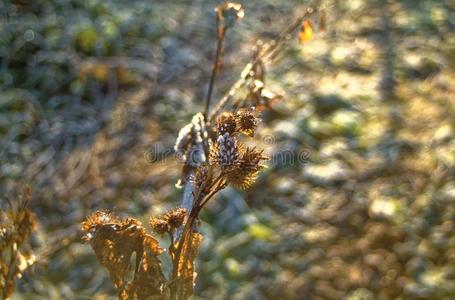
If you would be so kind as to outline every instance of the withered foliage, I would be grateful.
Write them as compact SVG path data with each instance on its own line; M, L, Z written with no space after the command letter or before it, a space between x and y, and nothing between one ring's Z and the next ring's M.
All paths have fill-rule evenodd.
M210 100L217 73L222 61L222 45L227 29L233 27L237 20L244 16L242 5L229 2L216 7L217 41L216 52L206 100L205 111L194 115L191 122L180 130L174 148L176 153L184 164L181 177L176 186L184 188L181 208L172 209L162 215L150 217L149 224L156 235L169 235L170 243L166 252L170 255L172 266L169 276L165 276L158 257L163 251L159 246L157 240L147 233L140 222L131 218L121 220L106 212L96 212L82 224L82 229L86 233L84 239L90 243L100 263L108 269L121 299L187 299L192 295L196 276L195 261L203 236L198 232L197 227L200 211L215 194L229 185L243 189L249 188L255 182L258 175L265 166L263 162L268 159L260 148L244 146L243 139L254 137L259 120L259 113L272 105L273 101L281 97L265 89L265 65L293 31L297 30L306 17L312 14L314 10L307 10L304 15L284 29L278 39L266 44L258 42L254 50L253 59L244 69L239 80L219 102L213 112L209 115ZM234 97L237 91L245 86L247 90L244 97ZM132 269L130 262L133 253L136 253L136 261ZM231 109L226 109L227 104L231 100Z
M144 228L138 220L132 218L120 219L107 212L101 211L97 211L87 218L82 224L82 229L85 234L83 239L90 243L100 263L108 269L112 280L119 292L119 299L161 299L163 294L165 279L164 275L161 269L160 260L156 257L164 251L159 247L158 241L150 235L146 233ZM133 253L136 253L136 260L132 270L130 263ZM128 280L131 276L132 271L134 275L132 280Z
M172 256L173 262L178 266L176 279L170 283L170 287L173 299L186 299L190 297L193 293L193 289L195 282L197 274L195 271L195 261L200 245L202 241L202 235L196 232L192 232L190 238L184 244L181 250L182 254L178 257L174 255ZM176 260L176 259L178 259L178 264Z
M16 279L21 278L24 271L35 262L35 257L28 243L28 240L36 225L36 217L27 207L29 201L32 193L28 190L15 202L18 203L17 207L13 207L13 204L9 202L9 209L0 211L0 283L1 299L9 299L13 292L15 287Z
M118 297L123 300L134 299L169 299L172 293L175 299L186 299L191 295L194 282L194 262L202 237L199 233L193 231L189 240L174 242L173 233L183 224L186 214L186 210L181 208L173 209L162 215L150 218L150 224L153 230L160 234L169 233L171 237L171 243L169 251L172 261L178 271L177 276L174 280L167 280L158 257L163 251L158 242L154 237L147 233L141 222L132 218L121 219L108 212L98 211L89 216L82 224L82 230L85 234L83 240L90 243L99 261L109 272L111 278L118 291ZM177 256L175 252L178 247L183 255ZM131 262L134 252L136 256L135 263Z

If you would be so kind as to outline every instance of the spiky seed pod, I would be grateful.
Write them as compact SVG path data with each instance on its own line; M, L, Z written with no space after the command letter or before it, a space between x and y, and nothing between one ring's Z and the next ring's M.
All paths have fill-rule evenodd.
M241 109L235 115L236 119L236 123L237 131L253 138L255 130L259 121L256 110L251 109Z
M242 146L235 136L230 136L228 132L224 134L219 136L215 144L211 149L210 154L211 159L211 163L218 165L222 170L226 170L235 167L238 162L240 152L243 147Z
M174 208L176 209L172 209L166 213L169 225L172 229L175 229L179 227L183 224L186 214L186 209L182 208Z
M111 225L111 227L115 227L120 225L121 221L116 217L109 212L105 211L97 211L86 218L86 220L82 222L81 227L82 231L86 233L82 238L83 240L87 242L91 241L94 237L95 232L101 227L104 226Z
M223 112L219 117L217 121L217 130L219 134L223 135L225 133L229 133L231 136L236 130L236 118L233 113L229 112Z
M260 163L268 158L263 155L263 150L258 150L254 147L252 148L248 147L242 153L236 168L225 174L226 178L229 184L244 189L248 188L255 182L259 172L266 166Z
M149 221L149 224L154 232L160 235L162 235L169 231L169 225L167 221L159 217L153 216L155 217L151 217Z
M150 217L149 224L153 230L157 233L161 235L165 233L172 233L183 224L186 214L186 209L182 208L175 208L170 210L164 214L157 216Z

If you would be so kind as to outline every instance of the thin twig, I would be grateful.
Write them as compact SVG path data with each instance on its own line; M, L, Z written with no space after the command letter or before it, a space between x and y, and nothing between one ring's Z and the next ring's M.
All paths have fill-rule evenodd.
M209 108L214 86L215 80L218 72L219 66L225 34L225 29L220 27L220 19L217 12L216 20L217 36L216 48L216 52L214 62L212 68L212 72L208 89L204 113L204 119L206 119L209 111Z
M216 192L217 192L221 190L226 183L224 179L220 178L219 182L217 186L214 190L213 196ZM204 198L200 203L199 205L199 209L200 211L210 199L212 196L208 198Z

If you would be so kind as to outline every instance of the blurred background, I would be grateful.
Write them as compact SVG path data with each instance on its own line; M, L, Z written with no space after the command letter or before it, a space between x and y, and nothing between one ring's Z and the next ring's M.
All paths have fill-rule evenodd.
M326 0L327 29L302 46L296 37L267 69L267 88L285 97L264 115L256 140L273 159L289 152L301 160L272 159L254 187L245 192L233 189L224 190L204 211L200 228L204 238L197 268L198 274L194 299L455 299L455 121L455 2L448 0L348 0L344 1ZM106 270L99 265L89 245L81 243L80 223L92 210L109 209L122 216L134 216L145 222L149 216L178 205L183 191L175 187L182 165L170 158L161 160L172 147L179 129L203 108L215 45L215 7L221 1L5 0L0 2L0 199L4 210L4 196L14 199L24 186L31 185L33 196L30 206L40 222L31 242L38 260L19 281L13 299L117 299ZM223 68L214 92L216 100L231 86L250 57L256 40L275 38L280 30L303 10L308 1L242 1L246 15L227 36Z

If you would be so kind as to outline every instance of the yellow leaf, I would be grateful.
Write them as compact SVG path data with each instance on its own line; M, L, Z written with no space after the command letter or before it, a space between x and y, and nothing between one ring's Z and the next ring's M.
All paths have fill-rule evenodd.
M262 240L266 240L270 239L273 235L273 230L268 227L265 225L258 223L254 223L256 224L251 224L248 229L249 234L254 238L257 239Z
M302 44L309 41L313 38L313 30L311 22L307 20L305 20L302 24L299 34L299 40Z

